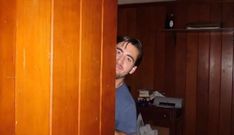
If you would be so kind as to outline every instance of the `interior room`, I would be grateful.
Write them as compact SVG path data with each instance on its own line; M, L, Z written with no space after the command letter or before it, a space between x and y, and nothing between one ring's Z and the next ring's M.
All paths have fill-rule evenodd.
M150 93L157 91L167 97L179 98L183 100L182 105L179 109L170 109L174 107L163 106L166 108L159 110L144 104L145 107L140 107L145 122L157 127L167 127L169 134L166 130L163 134L178 135L234 135L234 90L233 85L234 71L233 65L234 25L234 0L180 0L166 1L162 0L160 1L150 1L142 2L136 1L132 3L119 3L118 8L118 28L117 26L118 35L130 35L143 41L144 49L144 58L136 73L128 77L127 80L134 98L138 100L140 95L140 91L145 90ZM168 26L168 20L172 14L173 25Z
M134 98L138 101L140 90L146 90L144 94L162 94L161 98L154 98L153 103L160 107L150 106L153 102L141 102L143 106L138 106L138 111L142 113L145 124L149 123L153 128L158 129L161 135L234 135L234 63L233 52L234 12L234 0L184 0L164 1L144 0L145 4L140 0L120 0L118 5L118 0L0 0L0 127L0 135L113 135L115 131L115 99L116 35L127 35L138 38L144 43L144 58L141 64L134 74L126 79Z

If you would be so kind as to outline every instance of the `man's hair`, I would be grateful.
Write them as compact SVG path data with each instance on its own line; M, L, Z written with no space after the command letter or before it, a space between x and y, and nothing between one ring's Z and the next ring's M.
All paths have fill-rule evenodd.
M137 59L135 63L135 66L139 66L142 60L143 56L143 51L142 42L139 40L138 39L127 36L117 36L117 44L121 42L125 42L130 43L137 48L137 49L139 53Z

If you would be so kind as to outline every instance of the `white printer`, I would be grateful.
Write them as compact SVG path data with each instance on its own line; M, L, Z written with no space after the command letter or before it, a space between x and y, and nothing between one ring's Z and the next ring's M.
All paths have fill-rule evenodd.
M183 101L182 98L167 97L163 97L157 96L154 98L153 105L154 105L158 107L169 108L182 108Z

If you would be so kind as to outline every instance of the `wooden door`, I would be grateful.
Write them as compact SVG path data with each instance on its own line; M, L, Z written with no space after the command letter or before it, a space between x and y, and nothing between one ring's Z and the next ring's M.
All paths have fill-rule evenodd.
M116 2L111 0L94 0L90 1L76 0L36 0L32 1L22 0L0 0L0 89L0 135L7 135L90 135L109 135L114 133L114 79L116 23Z

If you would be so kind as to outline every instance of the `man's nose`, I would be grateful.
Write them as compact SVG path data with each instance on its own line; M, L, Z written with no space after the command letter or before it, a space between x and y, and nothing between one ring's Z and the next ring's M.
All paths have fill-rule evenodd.
M124 61L125 57L123 56L119 56L117 59L117 63L120 64L122 64Z

